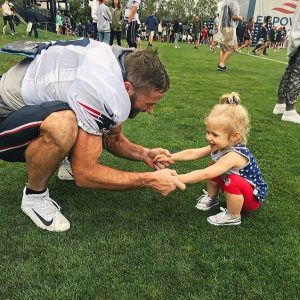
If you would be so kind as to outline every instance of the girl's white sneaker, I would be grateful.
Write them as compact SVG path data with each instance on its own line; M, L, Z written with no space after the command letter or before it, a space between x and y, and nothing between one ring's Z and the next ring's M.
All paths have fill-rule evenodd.
M226 208L220 207L221 213L208 217L207 220L210 224L218 226L225 225L240 225L241 223L241 217L236 217L231 214Z

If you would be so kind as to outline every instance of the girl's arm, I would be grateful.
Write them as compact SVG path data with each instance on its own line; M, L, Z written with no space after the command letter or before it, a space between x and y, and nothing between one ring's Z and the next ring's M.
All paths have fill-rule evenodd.
M246 158L239 154L234 152L229 152L229 153L220 158L216 163L211 165L204 169L198 170L193 171L185 174L178 175L179 180L184 183L197 183L201 181L208 180L212 179L223 174L227 171L232 168L240 168L246 165L248 161Z
M200 159L204 157L210 156L211 149L210 145L205 147L194 149L188 149L175 153L171 154L171 156L161 155L156 156L155 160L159 162L167 162L184 161L188 161Z
M204 147L195 149L188 149L172 154L171 155L172 160L177 161L189 161L196 160L209 156L211 152L211 147L209 146Z

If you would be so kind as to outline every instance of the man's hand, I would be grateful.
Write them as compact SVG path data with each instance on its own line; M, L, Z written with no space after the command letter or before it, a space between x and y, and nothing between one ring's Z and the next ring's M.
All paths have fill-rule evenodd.
M172 158L172 156L170 155L168 156L164 154L158 154L154 159L155 163L160 163L164 164L165 163L170 164L174 164L175 162Z
M161 154L167 156L165 157L170 157L171 155L169 151L165 149L159 148L155 148L153 149L149 149L145 152L144 161L150 168L157 170L164 169L174 163L173 161L165 162L156 161L155 158L159 155Z
M148 173L146 177L144 179L144 183L145 187L148 187L159 193L164 196L166 196L171 192L177 189L177 188L181 190L185 190L186 186L176 177L178 173L174 170L166 169L162 170L159 170L155 172L151 173Z

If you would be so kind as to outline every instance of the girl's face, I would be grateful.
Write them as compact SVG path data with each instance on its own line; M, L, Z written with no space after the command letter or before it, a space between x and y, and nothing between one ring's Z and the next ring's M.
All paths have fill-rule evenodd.
M226 131L227 125L230 120L228 120L228 118L221 117L217 119L209 119L206 126L207 130L206 135L206 139L211 147L212 151L216 151L221 150L232 147L237 144L237 143L239 139L239 134L237 133L230 134Z
M118 0L114 0L114 6L117 7L119 2Z

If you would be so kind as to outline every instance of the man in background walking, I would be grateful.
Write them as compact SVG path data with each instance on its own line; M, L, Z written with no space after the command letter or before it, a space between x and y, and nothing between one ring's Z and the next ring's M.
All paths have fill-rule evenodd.
M155 15L155 12L152 13L152 14L147 17L145 23L147 27L148 35L148 46L152 46L153 39L157 25L158 25L158 21Z
M38 38L38 33L37 29L38 23L38 19L35 10L33 6L32 6L28 8L26 12L26 20L28 24L28 27L30 24L31 29L28 33L29 36L31 37L33 30L35 38Z

